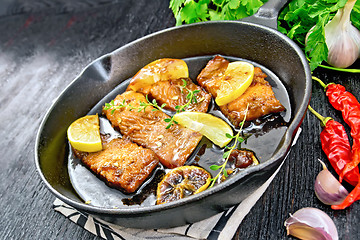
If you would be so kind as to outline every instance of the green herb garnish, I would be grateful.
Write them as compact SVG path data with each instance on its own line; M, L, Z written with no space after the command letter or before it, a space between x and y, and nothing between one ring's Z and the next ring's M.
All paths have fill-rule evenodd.
M145 113L145 111L148 106L152 106L153 107L152 111L154 111L163 110L163 108L167 105L165 104L161 104L163 105L159 106L154 98L152 102L149 101L147 94L146 97L146 102L144 102L140 101L139 107L134 107L130 104L126 104L125 99L124 99L122 103L118 104L115 104L113 99L110 103L105 103L105 105L104 110L108 110L112 108L111 113L112 115L115 111L116 110L124 107L129 109L129 111L136 110L139 112L144 111Z
M110 100L112 101L109 103L105 103L105 105L104 110L108 110L112 108L111 113L112 115L115 111L116 110L124 107L127 108L131 108L132 110L132 106L130 104L126 104L124 99L122 103L115 105L114 100Z
M170 0L170 7L174 14L176 21L176 25L180 25L184 23L191 23L204 21L219 20L237 20L251 15L255 13L258 9L267 0L247 0L243 1L237 0L197 0L199 1L191 0Z
M182 112L185 111L186 108L190 106L190 104L197 103L196 94L197 94L201 91L199 90L195 90L193 91L187 88L187 84L186 80L182 79L181 80L183 81L183 85L180 87L182 88L181 92L184 93L184 89L188 91L186 98L188 100L184 105L178 106L180 105L175 106L176 113ZM170 128L174 123L177 124L177 122L173 119L173 115L171 118L164 119L164 121L168 123L166 129Z
M145 96L147 102L144 102L140 101L139 107L134 107L130 104L126 104L125 98L122 103L118 104L115 104L113 99L110 103L105 103L105 104L104 110L108 110L112 108L111 113L112 115L116 110L124 107L129 109L129 111L136 110L139 112L144 111L145 113L146 108L150 106L153 107L152 111L156 111L160 110L163 111L163 109L166 105L165 103L160 106L159 106L154 98L151 102L148 98L148 95ZM186 97L187 101L184 105L179 106L175 106L176 113L182 112L183 111L192 104L194 103L198 103L196 96L200 91L201 90L195 90L193 91L187 88L187 84L186 80L182 79L183 83L181 92L184 93L184 89L185 90L189 91ZM168 118L165 118L164 121L169 124L165 128L168 129L175 123L176 125L177 123L172 117Z
M222 174L226 179L228 177L227 168L226 170L226 165L229 159L231 152L239 145L246 140L245 139L245 138L239 135L242 133L243 126L246 120L246 116L248 111L248 105L247 107L245 115L245 116L243 120L240 124L240 128L236 135L234 136L228 133L226 133L226 137L227 137L231 139L235 139L234 143L231 147L227 146L226 147L227 151L225 151L223 155L223 159L225 159L224 163L221 165L211 165L210 168L211 170L216 171L220 169L218 173L215 177L211 179L211 183L209 187L209 188L213 187L215 183L219 178Z

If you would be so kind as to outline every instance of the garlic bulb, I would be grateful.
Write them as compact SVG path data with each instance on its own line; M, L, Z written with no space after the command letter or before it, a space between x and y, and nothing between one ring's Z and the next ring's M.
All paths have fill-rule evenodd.
M328 64L338 68L346 68L352 65L360 56L360 31L355 27L351 24L350 17L351 12L357 0L348 0L344 7L338 10L336 14L333 19L326 24L324 28L325 34L325 38L326 44L328 48L328 55L327 62ZM307 43L308 36L312 33L314 27L309 30L306 36L305 42Z
M329 49L327 62L334 67L343 68L349 67L351 65L358 59L360 52L360 31L350 23L350 14L354 5L357 0L349 0L343 8L338 10L338 11L334 17L325 27L325 33L326 43Z

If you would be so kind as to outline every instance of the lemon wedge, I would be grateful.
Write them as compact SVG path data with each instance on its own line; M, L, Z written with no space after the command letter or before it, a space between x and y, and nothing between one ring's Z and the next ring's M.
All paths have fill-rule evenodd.
M151 85L159 81L164 81L174 79L184 78L188 78L189 74L188 67L185 61L178 59L162 58L164 59L159 59L152 62L147 65L141 69L136 74L131 80L129 84L128 90L138 91L137 90Z
M219 118L207 113L197 112L181 112L175 114L173 118L177 123L185 127L198 132L202 134L218 146L223 147L228 144L232 140L229 138L225 135L228 134L233 135L233 132L230 126L223 120Z
M70 143L73 148L80 151L87 152L96 152L102 150L102 145L100 135L99 124L99 120L98 115L88 115L74 121L69 127L67 131L67 136Z
M251 84L253 79L254 73L254 66L247 62L239 61L231 62L226 69L218 91L217 92L217 96L215 100L218 105L221 106L226 104L236 99L242 95Z

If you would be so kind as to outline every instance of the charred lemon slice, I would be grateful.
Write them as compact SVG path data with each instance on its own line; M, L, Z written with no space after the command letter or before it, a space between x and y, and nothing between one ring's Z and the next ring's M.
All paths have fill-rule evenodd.
M182 166L171 170L171 171L166 174L162 180L158 185L157 190L157 204L161 204L171 202L204 191L209 185L211 180L211 175L207 171L202 168L194 166Z
M235 62L231 62L226 69L218 91L217 92L217 96L215 100L218 105L221 106L226 104L236 99L242 95L251 84L253 79L254 73L254 66L247 62L237 61Z
M159 81L163 81L172 79L187 78L189 77L189 73L187 64L182 59L175 59L165 58L163 59L159 59L152 62L147 65L140 70L131 80L127 90L131 90L136 91L140 89L151 85Z
M99 120L98 115L88 115L78 119L71 124L68 129L67 132L68 139L72 147L77 150L85 152L96 152L102 150L102 145L100 135L99 124Z
M197 112L181 112L175 114L173 118L176 122L185 127L198 132L206 136L210 140L218 146L223 147L227 145L232 139L225 136L228 134L233 136L233 132L230 126L223 120L219 118L207 113Z

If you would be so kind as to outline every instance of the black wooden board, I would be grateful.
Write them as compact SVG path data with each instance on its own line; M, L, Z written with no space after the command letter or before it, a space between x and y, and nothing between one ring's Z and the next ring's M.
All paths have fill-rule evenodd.
M0 155L0 235L2 239L99 239L51 209L54 197L41 181L36 171L34 161L34 149L36 133L43 117L53 101L74 78L81 72L84 67L97 58L143 36L176 25L167 0L148 0L128 1L124 0L70 1L52 1L48 0L36 1L18 1L0 0L0 108L2 113L0 117L1 144ZM315 207L325 211L334 221L338 229L340 239L358 239L360 235L360 202L356 203L348 209L341 211L335 211L320 203L314 194L313 187L315 177L321 168L317 159L327 160L321 149L319 136L321 129L318 120L308 112L302 125L302 132L295 147L291 151L287 160L278 174L267 190L240 225L233 239L293 239L287 236L283 223L290 214L303 207ZM341 83L356 96L360 96L360 74L349 74L320 69L313 74L326 82ZM314 83L311 104L322 115L330 116L343 123L340 113L330 106L320 85Z

